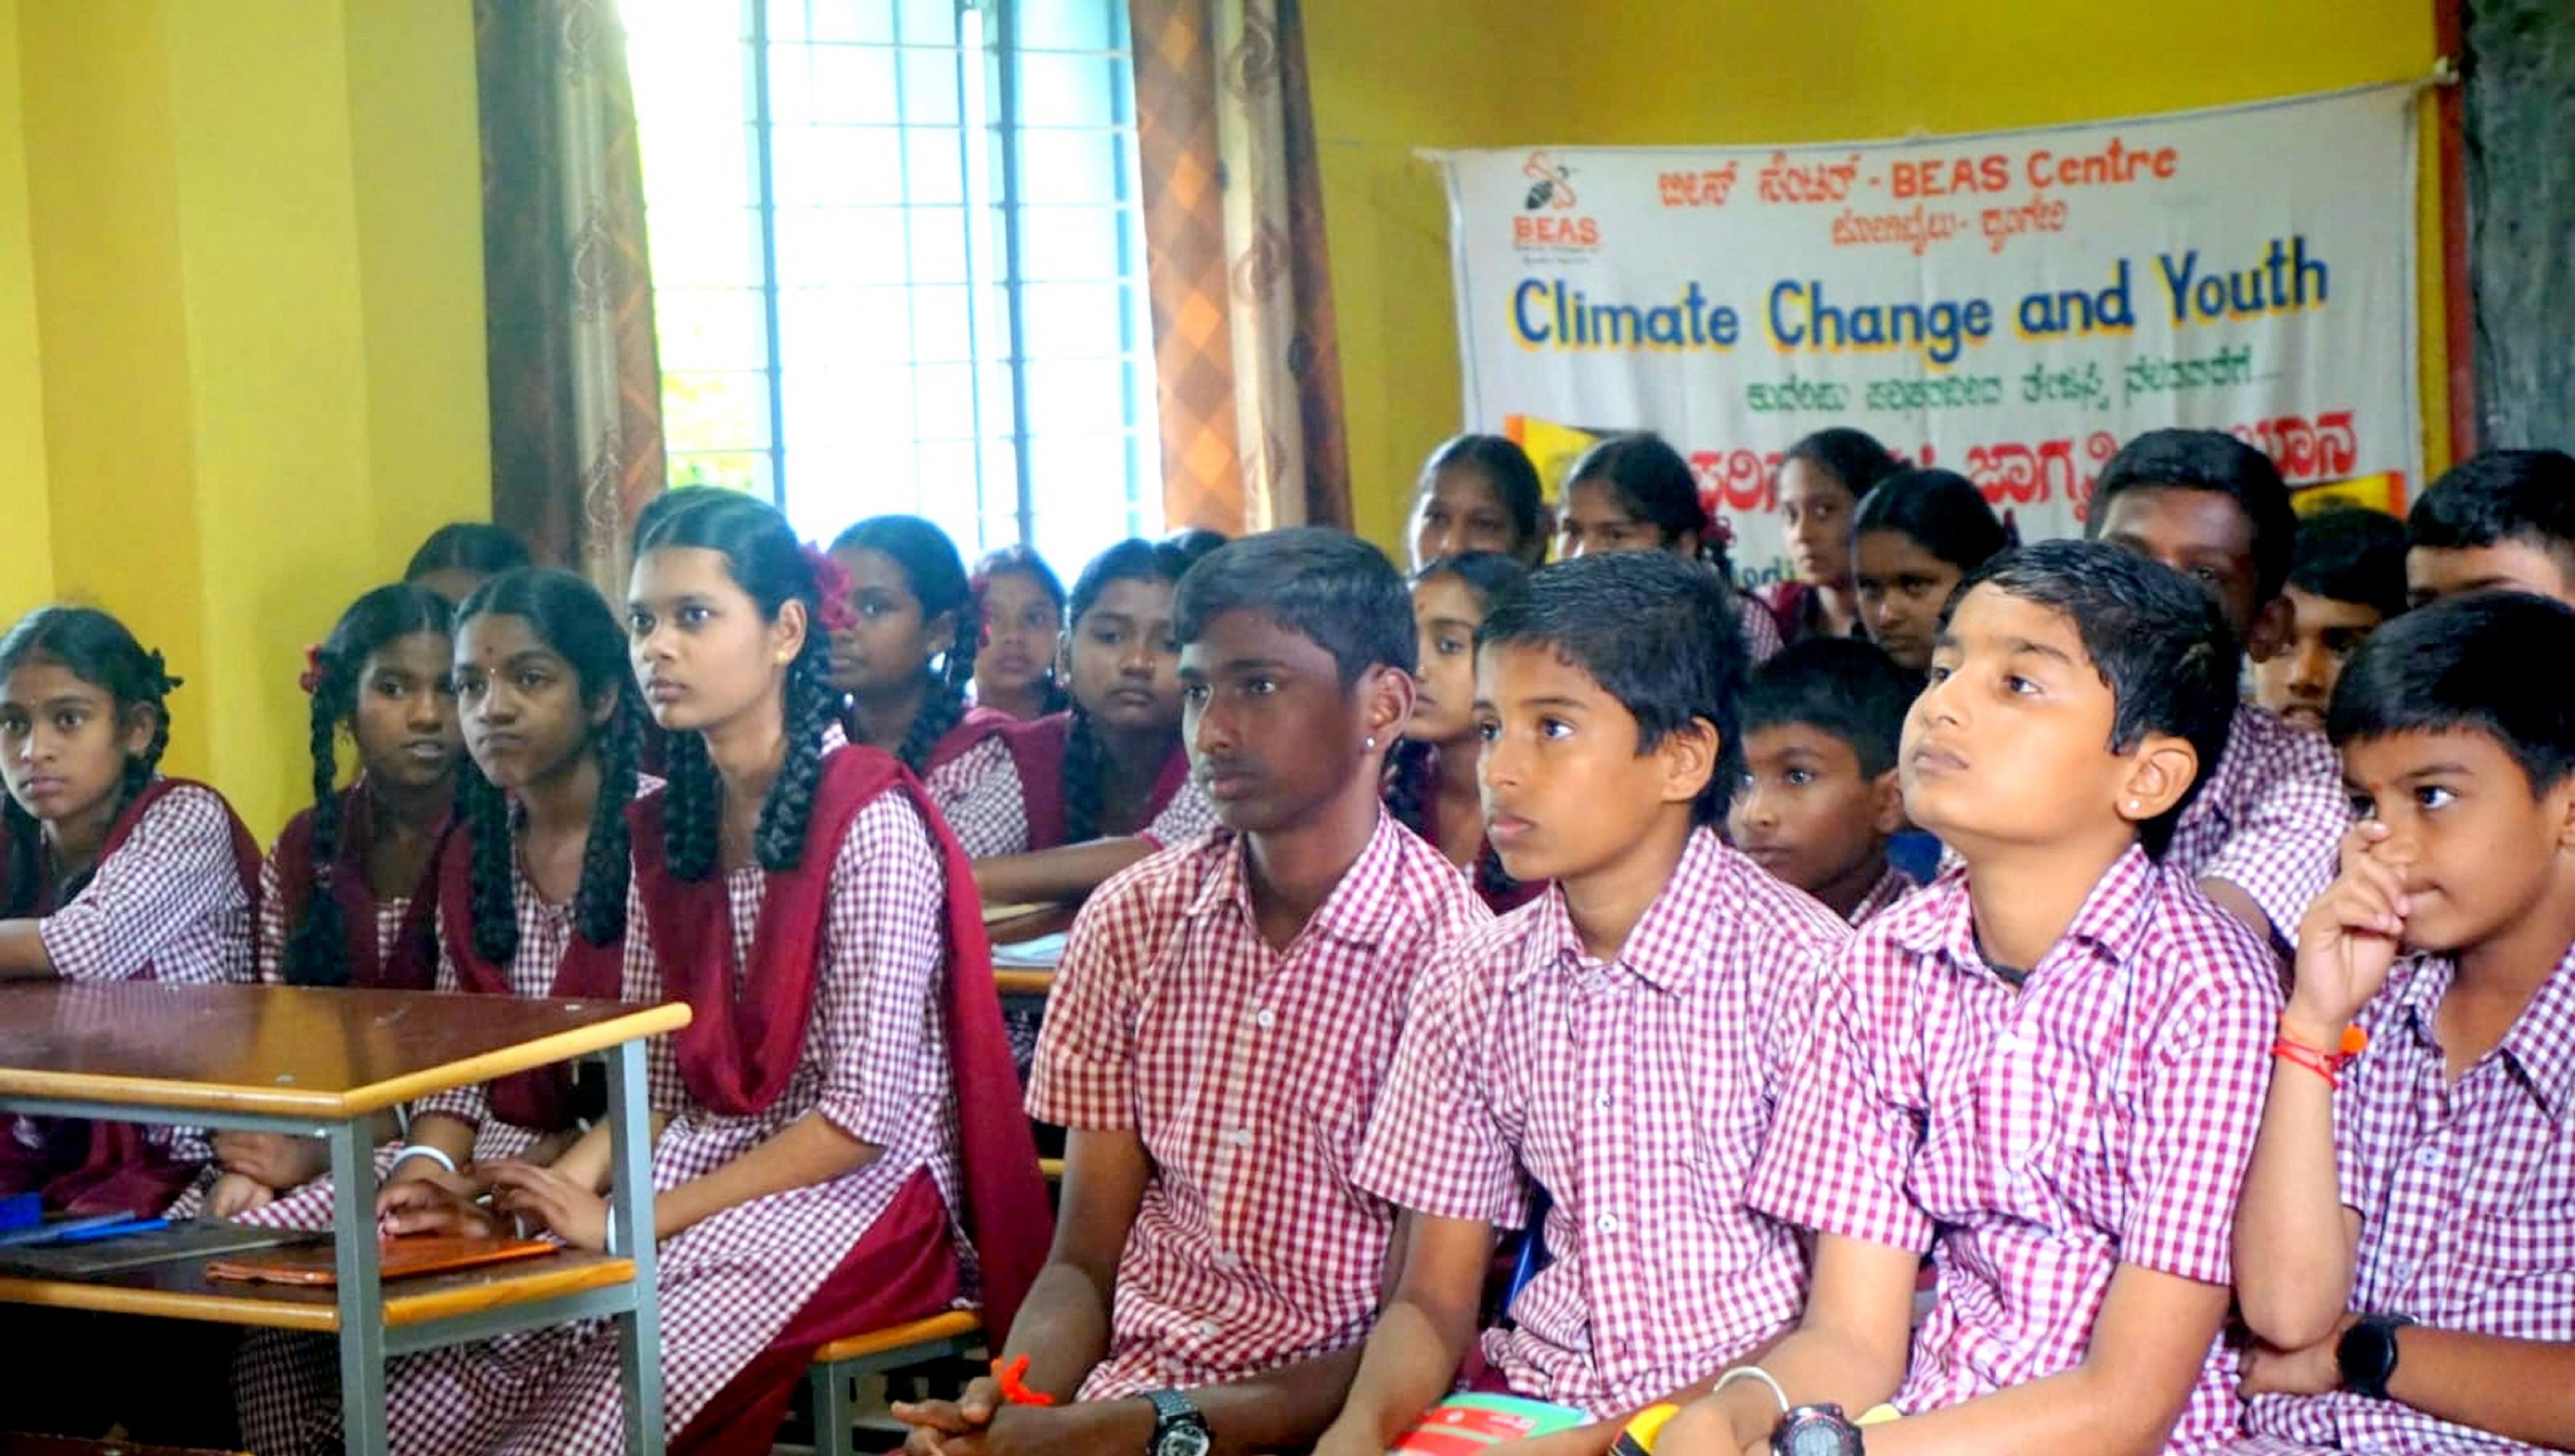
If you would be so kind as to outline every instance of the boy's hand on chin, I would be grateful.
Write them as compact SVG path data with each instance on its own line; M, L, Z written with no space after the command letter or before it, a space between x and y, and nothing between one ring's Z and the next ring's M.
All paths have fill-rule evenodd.
M2374 852L2390 833L2383 823L2363 819L2345 834L2341 848L2341 874L2309 908L2301 927L2295 986L2283 1015L2284 1026L2324 1051L2336 1050L2343 1029L2384 983L2400 947L2409 908L2400 871Z

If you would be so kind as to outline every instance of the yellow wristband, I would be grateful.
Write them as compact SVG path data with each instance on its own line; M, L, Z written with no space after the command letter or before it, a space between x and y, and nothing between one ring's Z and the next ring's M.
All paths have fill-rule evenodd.
M1664 1402L1637 1412L1624 1426L1615 1444L1615 1449L1635 1451L1642 1456L1650 1456L1660 1431L1679 1411L1679 1406L1672 1402Z
M1864 1427L1893 1423L1901 1418L1902 1413L1890 1404L1881 1404L1874 1407L1853 1422L1855 1426Z

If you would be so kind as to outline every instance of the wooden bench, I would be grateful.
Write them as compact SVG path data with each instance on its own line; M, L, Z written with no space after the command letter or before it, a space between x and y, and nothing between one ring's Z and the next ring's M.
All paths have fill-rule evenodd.
M968 1354L982 1344L985 1335L978 1315L973 1311L953 1310L937 1315L836 1340L817 1351L810 1368L814 1410L815 1449L819 1456L855 1456L853 1383L856 1379Z

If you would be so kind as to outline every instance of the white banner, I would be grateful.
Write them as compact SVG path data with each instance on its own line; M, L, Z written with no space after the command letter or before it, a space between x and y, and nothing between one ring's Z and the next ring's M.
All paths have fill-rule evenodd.
M2093 480L2120 443L2155 426L2225 428L2269 451L2294 486L2388 476L2355 493L2395 506L2422 469L2416 394L2413 86L2400 85L2220 110L2041 130L1832 146L1660 149L1551 148L1445 154L1468 429L1501 431L1516 419L1592 432L1652 428L1692 458L1711 506L1735 532L1735 566L1755 586L1786 571L1772 485L1777 455L1802 435L1836 424L1863 428L1904 458L1965 473L2032 538L2077 533Z

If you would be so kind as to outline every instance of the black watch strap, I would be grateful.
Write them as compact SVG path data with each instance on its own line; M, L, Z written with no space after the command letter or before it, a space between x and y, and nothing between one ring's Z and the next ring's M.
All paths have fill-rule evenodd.
M2367 1315L2345 1330L2337 1343L2336 1362L2344 1390L2375 1400L2388 1400L2388 1385L2396 1371L2399 1357L2397 1331L2416 1322L2407 1317L2391 1315Z
M1204 1418L1188 1397L1177 1389L1166 1388L1146 1392L1146 1397L1153 1406L1156 1414L1158 1426L1168 1425L1187 1420L1194 1420L1204 1424Z

